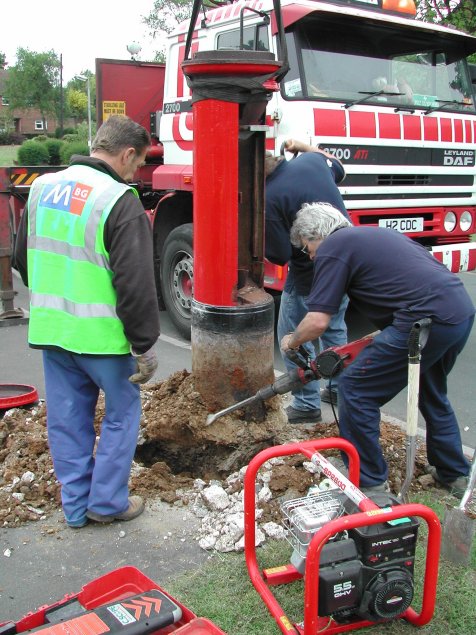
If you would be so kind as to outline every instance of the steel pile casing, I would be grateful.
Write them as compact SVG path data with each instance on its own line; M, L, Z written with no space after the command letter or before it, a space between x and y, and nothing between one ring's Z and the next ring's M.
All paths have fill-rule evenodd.
M192 369L196 388L211 411L223 408L254 394L262 387L273 381L274 301L263 289L264 271L264 188L265 112L270 93L260 85L281 67L271 53L243 51L210 51L196 53L193 59L183 63L183 70L192 88L194 127L194 298L192 302Z
M274 302L270 296L265 304L234 307L214 307L193 301L192 322L192 366L195 386L212 412L254 395L258 390L274 380L273 358L274 348ZM253 415L258 418L264 415L264 409L258 404L253 410Z

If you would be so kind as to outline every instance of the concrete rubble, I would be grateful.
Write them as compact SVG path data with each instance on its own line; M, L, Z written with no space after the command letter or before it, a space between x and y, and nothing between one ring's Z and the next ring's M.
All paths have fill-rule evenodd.
M246 466L239 471L231 474L224 483L217 481L206 482L200 479L194 480L194 488L192 493L188 492L189 500L189 508L202 522L196 539L200 547L205 550L214 550L220 552L240 552L244 550L244 498L243 483L246 470ZM273 497L268 485L272 475L272 465L281 465L285 462L279 458L274 458L264 464L258 475L256 483L256 546L260 546L268 539L283 540L286 536L284 527L274 522L260 522L263 512L259 505L268 501ZM309 463L308 470L314 470L314 466Z

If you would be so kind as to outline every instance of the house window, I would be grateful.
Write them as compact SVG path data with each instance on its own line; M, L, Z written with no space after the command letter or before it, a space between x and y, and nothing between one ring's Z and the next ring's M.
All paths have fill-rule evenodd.
M3 106L8 106L9 104L9 102L7 98L3 96L1 98L1 102Z
M35 130L41 131L42 130L47 129L47 123L45 120L45 126L43 126L43 121L41 120L35 120Z

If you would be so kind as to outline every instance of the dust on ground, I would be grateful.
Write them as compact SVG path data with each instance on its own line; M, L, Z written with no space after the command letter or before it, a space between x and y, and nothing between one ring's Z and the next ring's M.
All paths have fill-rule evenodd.
M210 426L205 425L208 411L193 383L193 376L185 370L175 373L166 380L142 388L143 410L139 440L131 477L131 492L172 503L179 498L186 503L186 492L193 487L194 480L222 479L243 467L261 450L275 445L303 440L339 436L336 424L323 423L311 428L287 424L281 397L276 397L260 406L265 411L237 411L218 420ZM0 423L0 526L11 527L46 517L60 506L60 486L56 480L47 444L46 421L46 404L42 402L30 409L15 409L6 411ZM313 480L312 474L298 467L307 459L299 455L286 459L284 465L274 465L269 487L275 496L300 496L306 493ZM392 491L399 492L406 468L405 433L394 424L381 422L381 445L389 466L389 479ZM427 461L424 447L418 447L412 491L434 486L433 480L423 472ZM96 415L96 424L98 435L104 411L104 401L100 397ZM337 450L323 453L338 455Z

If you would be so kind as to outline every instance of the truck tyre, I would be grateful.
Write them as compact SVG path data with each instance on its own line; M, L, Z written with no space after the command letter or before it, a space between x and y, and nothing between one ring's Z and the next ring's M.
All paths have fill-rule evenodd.
M171 320L181 335L187 339L191 340L191 305L193 293L193 223L187 223L174 229L165 240L161 262L161 283L164 303L169 314Z

